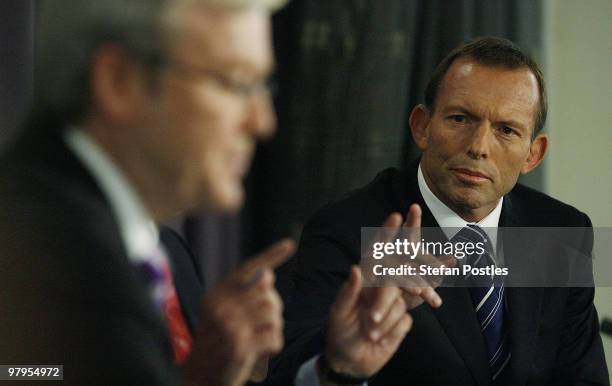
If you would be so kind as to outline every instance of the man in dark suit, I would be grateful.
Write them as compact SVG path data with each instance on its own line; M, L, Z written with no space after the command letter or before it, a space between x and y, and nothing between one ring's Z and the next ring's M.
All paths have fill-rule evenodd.
M191 283L184 274L176 285L172 280L170 262L153 223L203 205L212 210L235 210L242 202L242 181L256 140L270 135L274 129L271 103L260 85L271 69L271 50L267 30L271 3L261 2L213 6L209 2L151 1L50 1L43 4L40 17L35 110L23 134L2 158L1 216L2 314L0 321L0 356L2 364L63 364L65 384L171 384L184 383L219 385L243 384L258 357L281 349L281 302L273 286L273 267L292 253L291 242L282 242L232 274L205 299L191 298L202 314L196 327L192 304L175 294ZM245 72L240 81L226 71L229 60ZM175 273L185 268L175 262Z
M242 179L248 168L257 140L271 136L275 130L274 115L265 82L273 66L268 14L283 1L267 0L67 0L59 2L51 0L42 4L36 62L35 110L22 136L1 156L0 169L0 363L19 366L64 365L64 385L176 385L237 386L247 381L255 365L282 348L282 302L274 287L274 268L294 252L292 241L283 240L242 265L199 299L198 279L185 248L172 232L160 231L155 224L196 208L223 211L239 210L244 197ZM356 268L338 296L329 328L341 332L319 362L330 365L314 367L314 360L301 366L301 382L336 379L331 368L346 368L361 378L374 374L389 359L412 324L399 289L362 290L360 273ZM184 252L170 260L167 250ZM367 291L370 304L360 301Z
M538 66L509 41L493 38L483 38L457 48L437 67L427 88L424 104L415 107L409 119L414 141L423 153L421 159L406 170L386 169L366 186L323 208L307 222L302 235L293 273L294 288L286 309L286 347L272 364L272 374L290 373L297 362L325 344L325 324L327 308L351 266L362 260L361 227L377 227L394 216L403 215L408 228L440 227L449 241L462 232L477 234L483 241L495 240L484 256L494 264L511 267L528 256L535 263L542 249L530 250L534 244L519 246L519 241L496 232L503 227L574 227L586 230L566 242L590 257L593 242L590 220L585 214L572 207L517 183L519 175L533 170L543 159L548 143L546 135L541 132L546 118L546 96L544 82ZM508 287L491 283L489 291L478 294L477 287L440 287L437 291L444 305L434 310L411 293L404 295L414 320L414 327L389 363L370 381L369 385L608 385L609 381L593 300L593 287L545 287ZM557 266L562 265L564 255L558 255Z

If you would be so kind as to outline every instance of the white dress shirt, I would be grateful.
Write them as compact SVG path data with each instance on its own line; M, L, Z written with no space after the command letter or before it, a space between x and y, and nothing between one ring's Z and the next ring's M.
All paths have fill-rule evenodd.
M69 128L64 134L64 140L69 148L92 176L108 202L114 217L117 222L122 240L128 256L132 263L137 264L156 255L155 251L159 242L159 232L152 217L144 206L138 194L126 177L100 145L86 132L77 128Z

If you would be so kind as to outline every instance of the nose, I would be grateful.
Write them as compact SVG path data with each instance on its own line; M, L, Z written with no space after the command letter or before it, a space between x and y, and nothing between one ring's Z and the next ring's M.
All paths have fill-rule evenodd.
M482 122L474 128L469 139L469 145L467 153L470 158L475 159L487 158L490 151L490 144L489 144L491 132L491 125L487 122Z
M245 129L256 138L264 139L268 139L272 137L276 130L276 117L271 97L267 90L260 90L262 91L251 94L249 98L245 123Z

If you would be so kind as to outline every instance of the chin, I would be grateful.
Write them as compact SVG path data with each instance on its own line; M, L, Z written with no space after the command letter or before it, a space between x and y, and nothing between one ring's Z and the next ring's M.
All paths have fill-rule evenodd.
M451 200L458 207L472 209L476 209L480 208L483 204L483 198L476 192L471 191L467 190L459 191L452 195Z
M225 189L220 189L214 193L214 199L210 202L213 210L235 213L241 209L244 202L245 193L242 185L238 186L232 186Z

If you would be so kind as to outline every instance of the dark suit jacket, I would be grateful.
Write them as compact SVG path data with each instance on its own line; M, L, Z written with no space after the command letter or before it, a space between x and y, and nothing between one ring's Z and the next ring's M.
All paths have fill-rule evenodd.
M172 264L173 278L176 290L186 322L191 332L195 333L199 317L200 302L204 292L204 281L196 258L193 254L186 241L175 231L170 227L161 225L160 228L160 239L166 249L169 258Z
M293 277L294 287L286 307L286 345L284 351L271 364L271 384L289 383L299 364L322 350L328 310L351 265L358 264L360 256L360 227L377 227L394 211L405 214L412 203L419 203L423 209L423 227L438 227L418 189L416 164L407 171L388 169L382 172L368 185L351 193L340 201L326 206L310 219L304 229L295 262ZM593 303L594 290L590 288L507 288L507 325L510 329L512 357L501 384L512 385L558 385L609 384L596 313ZM424 304L409 312L414 319L413 327L390 362L370 382L370 386L429 385L491 385L485 344L466 288L438 288L444 303L437 311ZM500 222L503 227L591 227L588 217L574 208L519 184L505 197ZM504 253L507 264L522 254L511 240L504 240ZM593 240L588 235L577 241L576 247L590 253Z
M0 165L0 323L0 364L64 364L64 385L174 385L180 383L180 377L173 365L172 352L165 327L153 304L143 281L129 261L116 222L104 197L92 178L67 148L59 137L43 125L35 125L1 158Z

